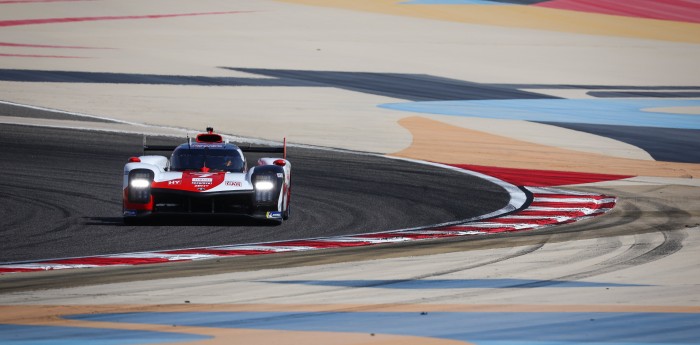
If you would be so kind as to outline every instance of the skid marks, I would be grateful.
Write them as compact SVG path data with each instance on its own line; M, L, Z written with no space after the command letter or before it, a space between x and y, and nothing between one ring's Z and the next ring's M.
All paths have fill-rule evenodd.
M528 204L522 209L506 215L489 219L447 226L427 227L414 229L355 235L254 244L223 246L122 254L10 264L0 265L0 273L19 272L109 266L119 266L208 259L222 257L259 255L286 252L296 252L323 249L364 246L387 243L394 243L428 239L434 239L467 236L475 236L526 231L575 222L599 216L611 210L616 204L616 198L611 196L547 188L525 187L531 196Z

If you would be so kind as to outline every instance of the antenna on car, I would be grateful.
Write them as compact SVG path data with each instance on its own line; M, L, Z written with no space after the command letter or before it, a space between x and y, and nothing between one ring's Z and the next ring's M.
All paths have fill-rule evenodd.
M186 135L187 135L187 139L188 149L191 149L191 139L189 135L189 132L187 132Z
M147 146L147 138L145 132L143 135L143 143L142 147L143 151L142 155L145 155L145 150Z

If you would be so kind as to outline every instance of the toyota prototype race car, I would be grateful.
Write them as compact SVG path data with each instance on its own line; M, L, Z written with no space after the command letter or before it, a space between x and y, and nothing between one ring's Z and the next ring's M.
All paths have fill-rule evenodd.
M144 143L144 155L137 157L131 157L124 168L123 183L123 215L125 223L135 223L150 215L163 214L217 214L250 216L259 219L266 219L280 224L289 217L290 211L291 181L291 164L286 158L286 138L283 147L240 147L226 141L209 126L206 133L198 134L194 140L188 138L187 142L177 146L149 146ZM282 153L284 158L260 158L256 166L249 169L243 152ZM146 151L172 151L170 158L158 155L145 155Z

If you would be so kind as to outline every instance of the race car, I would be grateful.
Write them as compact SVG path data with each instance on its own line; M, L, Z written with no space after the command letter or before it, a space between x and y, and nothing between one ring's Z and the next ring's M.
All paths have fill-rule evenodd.
M291 164L286 158L286 138L283 147L240 147L229 142L208 126L206 133L198 134L194 140L188 138L187 142L177 146L149 146L144 143L144 156L131 157L124 167L123 184L123 218L125 223L136 223L156 214L209 214L242 215L267 220L279 224L288 219L290 214L291 180ZM256 166L249 169L243 152L281 153L283 158L259 158ZM146 151L173 151L169 158L158 155L145 155Z

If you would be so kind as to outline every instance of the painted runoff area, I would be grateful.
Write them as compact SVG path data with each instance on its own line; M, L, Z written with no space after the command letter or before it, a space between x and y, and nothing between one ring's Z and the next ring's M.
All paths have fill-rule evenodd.
M452 101L435 101L383 104L378 106L383 108L410 112L456 116L558 123L576 123L684 129L700 129L700 117L686 114L675 114L657 110L653 108L700 107L700 100L629 99L516 99L514 100L474 100Z
M363 312L339 311L317 312L312 311L254 312L146 312L82 314L63 316L67 320L116 324L169 326L172 330L165 332L34 325L0 325L0 342L10 345L61 344L152 344L166 342L193 342L212 339L208 336L177 332L179 327L196 327L200 328L327 333L345 333L366 334L369 340L376 335L396 335L412 337L416 344L422 339L453 341L479 345L528 344L539 345L608 344L613 345L650 344L658 345L677 344L695 344L700 337L700 314L691 313L637 312L478 312L444 312L440 311L418 312Z

